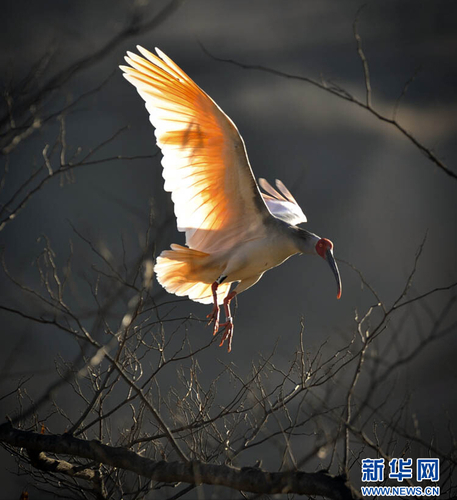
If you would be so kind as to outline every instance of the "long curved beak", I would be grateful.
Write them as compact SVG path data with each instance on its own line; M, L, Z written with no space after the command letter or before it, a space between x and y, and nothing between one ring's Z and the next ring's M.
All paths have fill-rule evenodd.
M332 270L336 280L337 284L337 299L340 299L342 291L342 287L340 275L339 270L337 264L333 255L333 250L329 248L326 252L325 257L326 255L326 260L329 264Z

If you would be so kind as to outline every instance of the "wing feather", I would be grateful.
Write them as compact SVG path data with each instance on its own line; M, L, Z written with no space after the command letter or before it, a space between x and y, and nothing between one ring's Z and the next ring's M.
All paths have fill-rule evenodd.
M293 196L283 183L277 179L275 181L277 188L282 192L280 193L270 185L267 180L259 177L259 184L263 190L270 194L261 193L263 198L271 213L277 218L294 225L307 222L307 218Z
M163 176L165 180L165 190L172 193L178 229L186 233L186 243L188 247L209 253L229 248L248 238L261 236L265 233L264 220L271 215L257 186L248 160L243 140L234 124L208 95L203 91L169 58L157 48L158 57L141 47L137 47L143 57L130 52L125 59L130 66L121 66L125 78L136 87L144 101L154 127L158 145L163 153Z

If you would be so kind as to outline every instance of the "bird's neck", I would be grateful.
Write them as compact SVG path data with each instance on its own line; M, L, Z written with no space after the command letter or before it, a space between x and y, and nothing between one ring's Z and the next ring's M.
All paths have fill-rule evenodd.
M288 232L289 236L292 240L295 247L298 253L307 254L316 254L316 245L320 238L320 237L310 232L296 226L288 226Z

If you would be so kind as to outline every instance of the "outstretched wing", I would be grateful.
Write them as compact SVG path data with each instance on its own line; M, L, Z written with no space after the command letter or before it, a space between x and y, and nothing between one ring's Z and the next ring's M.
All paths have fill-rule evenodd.
M259 178L259 183L262 189L270 194L261 193L263 198L271 213L276 217L290 224L295 225L301 223L307 222L307 218L291 193L280 180L276 179L276 187L282 192L280 193L275 189L263 178Z
M209 253L230 248L247 239L263 235L265 231L264 220L271 216L263 200L252 172L243 141L235 125L208 95L202 90L165 54L156 48L157 56L138 46L144 58L129 52L125 59L130 66L121 66L125 78L135 86L146 104L159 146L163 154L162 164L164 168L165 190L172 193L178 229L186 233L186 243L190 248Z

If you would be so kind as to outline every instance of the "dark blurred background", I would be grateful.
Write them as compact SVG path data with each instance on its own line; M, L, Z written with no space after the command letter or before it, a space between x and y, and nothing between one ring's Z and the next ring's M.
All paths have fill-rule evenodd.
M70 151L92 149L127 125L131 126L99 152L96 157L152 155L156 150L154 135L142 100L117 69L125 53L140 44L149 49L159 47L187 72L236 123L245 141L255 175L273 181L278 176L292 192L309 219L306 228L335 242L335 256L357 266L388 307L401 294L421 242L427 237L410 293L411 297L457 281L456 252L456 203L457 181L446 175L398 131L360 108L305 83L238 67L212 59L202 50L200 43L213 55L335 83L362 100L365 94L364 76L352 30L360 0L268 1L188 1L155 30L127 39L53 93L56 109L96 87L112 75L102 89L86 98L66 115L66 139ZM124 246L128 261L133 261L147 225L151 202L157 223L169 220L157 241L157 254L174 242L184 244L184 235L177 233L169 193L164 193L159 157L152 159L110 162L74 170L62 183L55 179L44 187L0 233L7 269L21 282L37 287L39 280L35 259L43 249L43 234L49 239L61 266L68 259L70 239L89 269L94 256L78 240L69 222L107 254L121 261ZM373 106L389 117L406 83L417 73L398 107L398 122L457 173L457 99L457 4L450 0L425 1L389 0L381 2L368 2L360 14L358 28L370 67ZM341 262L343 297L337 302L333 276L323 261L312 257L295 257L265 275L257 285L238 298L235 317L234 347L230 355L215 346L199 363L211 378L217 358L235 363L242 373L259 352L268 354L280 338L276 348L279 359L289 360L296 348L301 317L304 322L306 347L312 350L328 339L325 350L329 354L344 345L353 333L355 313L363 314L375 301L354 271ZM48 50L57 48L42 82L71 63L99 49L139 13L140 19L151 17L167 3L150 0L79 2L6 0L2 2L0 63L4 89L17 83ZM444 410L456 411L455 329L449 334L422 351L401 375L400 384L412 391L411 410L423 427L425 440L444 424ZM57 354L72 359L75 343L60 333L1 312L2 347L0 361L4 376L2 393L24 375L33 374L36 388L44 387L55 376L53 360ZM43 146L53 141L59 130L58 120L52 120L11 153L2 199L7 201L42 160ZM396 353L406 353L420 330L428 331L441 310L444 296L436 293L402 325ZM0 482L6 499L18 494L22 480L2 469L16 469L3 451ZM1 303L33 309L2 275ZM184 300L174 314L205 316L210 308ZM90 290L78 276L73 294L75 302L89 300ZM198 324L191 327L191 336L210 336L210 329ZM5 401L2 415L14 413L14 403ZM455 309L445 323L455 321Z

